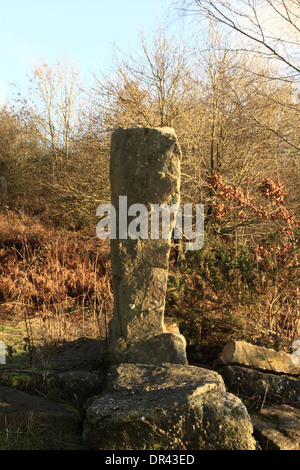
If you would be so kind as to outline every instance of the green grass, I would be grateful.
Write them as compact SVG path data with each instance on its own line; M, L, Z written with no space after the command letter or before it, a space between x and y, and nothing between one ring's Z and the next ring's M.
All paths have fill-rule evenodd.
M36 418L29 414L20 422L0 427L0 450L83 450L85 449L82 442L82 438L80 434L70 432L66 434L58 433L54 427L47 425L47 427L40 425Z
M28 366L30 362L30 351L32 351L32 346L37 347L41 347L43 342L42 343L40 321L37 317L36 319L30 320L30 330L28 330L28 323L23 320L2 320L0 326L0 339L6 344L6 363L15 366ZM30 340L34 335L34 341Z
M46 396L52 392L51 387L47 384L43 384L41 377L34 373L35 369L31 367L29 346L34 345L33 353L38 354L43 346L43 342L41 334L41 323L39 318L30 318L30 334L35 339L31 343L28 338L28 329L25 321L21 319L16 320L6 319L1 321L0 328L0 340L4 341L6 346L6 365L0 365L0 386L11 387L15 387L25 392L30 393L34 390L42 390ZM38 419L31 414L27 414L23 419L13 423L0 424L0 450L79 450L84 449L81 434L71 432L66 434L58 433L49 422L47 426L39 423Z

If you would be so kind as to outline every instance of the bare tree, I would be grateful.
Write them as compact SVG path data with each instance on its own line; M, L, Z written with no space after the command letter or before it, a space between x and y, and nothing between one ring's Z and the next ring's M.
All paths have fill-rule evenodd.
M282 64L286 66L290 73L300 74L299 61L300 29L300 4L298 0L182 0L180 1L175 1L175 7L182 13L186 15L202 15L236 32L248 40L252 46L251 51L256 51L268 58L279 60Z
M198 19L206 21L208 19L226 31L233 32L235 41L233 48L243 56L248 55L248 60L240 64L258 86L252 89L256 96L260 95L261 102L270 109L274 105L281 108L282 114L290 116L290 126L278 125L279 121L261 119L260 113L255 111L236 95L235 99L252 120L255 127L260 127L265 131L272 133L293 149L293 158L298 158L300 149L299 136L299 115L300 111L299 94L300 77L299 72L300 18L300 4L298 0L182 0L174 2L175 9L185 16L194 15ZM263 85L265 81L270 81L270 93L266 95L266 89ZM286 93L286 83L290 84L290 92ZM284 89L284 93L278 92L280 86ZM271 82L278 82L278 86L273 86ZM274 87L277 91L274 95Z
M18 95L15 106L15 111L22 120L24 126L29 134L37 143L39 151L35 162L31 162L32 171L40 176L36 179L35 187L39 186L41 196L40 207L43 217L57 222L68 227L78 228L86 224L95 224L95 214L97 206L108 197L109 187L108 175L109 157L109 148L98 125L93 119L94 115L83 83L80 76L79 68L66 57L52 65L42 62L35 66L29 78L29 83L26 93Z
M189 74L188 65L188 53L185 44L174 37L169 37L163 27L158 27L154 34L151 45L148 44L142 31L140 39L140 53L136 55L116 52L113 68L108 75L95 76L94 96L100 106L105 110L107 121L112 127L119 125L172 126L175 120L182 111L182 103L191 83L188 79Z
M29 84L26 95L19 93L18 98L19 111L25 123L38 138L43 146L51 155L53 167L53 176L56 173L59 165L63 160L69 156L72 142L72 140L79 131L80 121L80 113L83 106L83 100L81 90L81 83L78 67L66 57L61 61L59 59L56 64L52 66L47 64L43 61L33 68L32 73L29 77Z
M40 185L39 172L36 166L39 156L40 149L36 138L24 125L18 115L13 112L7 105L0 109L0 206L1 204L19 208L23 206L35 210L38 205L38 201L40 194Z

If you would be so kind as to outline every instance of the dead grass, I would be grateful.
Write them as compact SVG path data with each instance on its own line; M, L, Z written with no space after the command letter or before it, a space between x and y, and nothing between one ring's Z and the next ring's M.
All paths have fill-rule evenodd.
M0 299L1 307L0 314L1 330L6 322L24 322L27 335L33 342L38 334L46 344L58 343L81 336L105 337L107 333L107 324L112 314L113 298L111 280L109 243L98 239L95 234L84 232L71 232L43 226L39 221L24 215L20 215L7 209L0 212ZM33 328L33 319L39 323L40 329Z

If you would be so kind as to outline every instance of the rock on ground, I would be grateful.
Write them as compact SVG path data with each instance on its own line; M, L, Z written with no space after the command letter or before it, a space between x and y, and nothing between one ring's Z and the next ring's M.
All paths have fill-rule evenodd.
M36 363L36 368L42 368L46 370L68 371L81 370L95 370L102 367L106 352L106 345L104 340L85 338L84 336L73 341L68 342L56 348L50 353L46 355Z
M0 389L0 426L3 427L14 425L19 425L29 419L34 419L39 426L44 426L45 432L47 432L47 427L50 426L58 432L64 433L74 431L79 429L81 425L81 418L79 412L75 409L71 410L56 402L28 394L14 388L4 387Z
M290 405L273 405L264 407L260 412L251 414L251 418L253 422L255 434L258 439L263 450L300 450L300 410L289 406Z
M251 418L254 425L255 435L262 449L291 450L300 450L300 381L299 377L300 367L294 360L292 355L282 351L278 352L272 349L257 346L241 341L234 341L225 346L220 356L220 361L223 365L220 370L228 389L239 395L252 400L256 397L260 404L260 410L251 410Z
M284 401L292 405L300 406L300 379L296 377L278 374L268 373L249 368L237 366L226 366L222 368L222 375L223 377L227 388L237 394L250 397L255 395L274 402L280 402Z
M278 373L294 375L300 375L300 365L293 362L292 355L282 351L278 352L270 348L253 345L244 341L232 341L225 346L220 356L220 362L227 364L237 364L262 370L272 371Z
M106 392L100 397L94 400L87 409L84 427L84 441L89 449L142 449L156 446L167 449L213 450L217 449L228 450L254 450L256 443L253 437L253 427L246 408L237 397L227 392L222 378L218 373L192 366L165 364L160 366L150 365L122 364L112 368L107 381Z

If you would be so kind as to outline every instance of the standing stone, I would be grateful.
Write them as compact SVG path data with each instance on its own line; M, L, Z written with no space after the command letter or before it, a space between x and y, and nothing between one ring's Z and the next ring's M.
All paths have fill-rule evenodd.
M170 207L180 203L180 167L181 153L174 130L170 128L121 128L113 133L111 143L111 163L110 167L111 201L116 211L116 222L117 228L116 239L111 239L111 253L114 295L114 315L109 326L109 358L111 363L145 363L158 364L165 362L186 364L185 339L180 333L169 332L164 321L165 298L166 294L171 237L174 221L172 216L168 238L150 239L150 215L148 215L148 237L133 239L123 232L119 222L120 210L120 196L127 196L127 210L134 204L143 204L150 214L151 204L166 204ZM127 219L127 227L140 213L136 213Z

